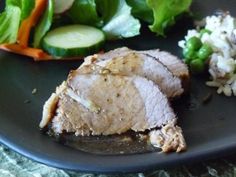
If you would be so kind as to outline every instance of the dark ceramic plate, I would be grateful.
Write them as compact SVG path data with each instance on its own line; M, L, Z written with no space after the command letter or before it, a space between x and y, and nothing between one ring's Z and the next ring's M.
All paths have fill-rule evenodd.
M174 153L168 154L161 154L157 150L147 147L141 143L131 144L127 147L130 151L117 155L117 151L122 151L122 145L120 145L121 149L115 148L113 143L120 142L115 140L118 137L112 137L97 139L88 138L80 139L85 144L79 146L79 150L63 144L73 145L70 141L74 142L74 138L70 136L66 137L66 141L59 143L55 139L40 132L38 126L41 117L42 107L45 101L61 81L65 79L69 71L76 68L80 65L81 61L56 62L40 62L36 63L28 58L4 52L0 52L0 142L6 145L25 156L42 163L61 168L75 170L101 172L129 172L140 171L172 165L196 161L208 158L215 158L226 154L235 151L236 147L236 121L235 110L236 102L235 98L229 98L215 94L215 90L205 86L206 77L192 77L190 96L180 99L175 107L177 111L179 119L179 125L183 128L188 146L187 152L179 154ZM147 29L142 29L142 35L131 39L118 41L107 44L106 49L115 48L121 46L127 46L134 49L145 49L158 48L169 51L179 56L181 55L181 51L177 46L177 41L183 38L187 29L192 27L192 21L185 18L174 27L169 33L166 38L157 37L153 34L149 33ZM227 3L219 0L215 1L208 0L202 1L198 0L193 3L192 11L198 16L203 16L212 14L218 9L229 10L234 16L236 11L236 1L232 0L227 0ZM210 103L205 104L201 102L208 93L213 93ZM37 93L32 95L31 91L37 87Z

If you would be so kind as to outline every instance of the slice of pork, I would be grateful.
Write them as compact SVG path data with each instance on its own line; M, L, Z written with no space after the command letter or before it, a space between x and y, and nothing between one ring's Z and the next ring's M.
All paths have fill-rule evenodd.
M185 91L182 87L181 80L179 77L174 76L172 72L158 60L151 56L141 53L134 52L130 52L125 55L111 58L112 60L107 59L93 64L85 65L77 70L78 74L80 73L85 74L97 72L98 66L102 68L100 73L106 73L122 75L129 76L137 75L151 80L159 86L162 92L166 94L168 98L173 98L181 95Z
M132 50L126 47L122 47L110 51L103 54L96 54L85 58L85 61L82 66L84 65L88 65L88 64L100 62L106 60L110 60L116 57L119 57L124 56L131 52L135 52L145 54L147 54L153 57L157 60L162 63L176 76L186 81L189 79L189 72L187 66L177 57L168 52L164 51L160 51L159 49L146 50L142 51L138 51Z
M188 70L186 73L183 68L179 70L174 69L174 63L165 65L161 60L154 57L154 53L160 50L143 51L141 52L133 51L127 48L120 48L101 55L101 54L88 57L80 68L71 72L66 82L62 83L51 96L44 106L43 117L39 127L43 128L52 122L52 127L55 133L72 132L78 135L102 135L119 134L131 130L139 132L147 130L151 130L150 134L150 141L153 145L161 148L165 152L174 150L178 152L186 149L186 147L181 128L176 125L176 117L172 109L169 105L168 100L165 94L169 97L173 97L179 95L183 92L179 77L183 81L183 76L187 73L186 77L188 81ZM158 86L161 85L164 94ZM165 89L169 87L173 89Z
M130 77L114 75L99 75L91 74L89 75L74 75L70 77L67 83L66 89L59 95L59 99L57 111L57 115L53 119L53 127L56 133L61 133L64 129L68 132L76 132L77 135L84 131L84 127L87 127L87 131L83 135L89 132L93 135L107 135L126 132L128 130L143 131L164 125L170 121L177 119L172 109L169 105L167 98L153 82L141 77L135 76Z
M79 75L72 72L68 78L67 82L63 82L52 95L47 102L47 106L44 106L44 116L40 124L41 128L45 127L52 119L52 128L55 133L72 132L78 135L103 135L120 134L129 130L131 130L139 132L160 127L162 128L170 124L176 127L176 117L172 109L169 105L168 100L164 94L160 90L156 84L144 78L137 76L131 76L131 77L115 75L97 75L95 74ZM179 141L174 132L172 139L176 142L180 142L179 146L177 145L173 146L170 150L184 150L186 146L182 146L182 141ZM154 139L152 143L156 146L161 148L165 147L166 142L162 144ZM155 134L156 139L164 139L162 134ZM169 136L172 136L170 131Z
M151 50L139 51L140 53L144 53L154 57L161 62L176 76L182 79L189 78L189 73L187 65L183 63L183 61L177 57L168 52L164 51L160 51L159 49L153 49Z
M147 54L154 57L165 65L175 76L180 78L182 82L182 86L186 92L189 88L190 77L189 72L187 65L182 61L182 60L166 51L161 51L158 49L152 49L154 50L139 51L139 52Z

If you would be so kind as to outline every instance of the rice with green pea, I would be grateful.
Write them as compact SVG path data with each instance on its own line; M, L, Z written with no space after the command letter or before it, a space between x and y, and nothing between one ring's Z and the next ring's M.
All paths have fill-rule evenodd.
M213 49L213 53L209 59L209 66L208 71L211 76L211 80L205 83L209 86L217 88L217 94L223 94L227 96L232 96L232 95L236 96L236 22L235 18L231 16L227 13L216 16L217 15L209 16L205 17L205 24L200 28L203 28L210 31L212 33L205 33L201 34L198 26L197 29L188 30L187 34L184 39L177 44L184 49L186 46L186 42L192 37L196 37L200 38L201 42L209 45Z

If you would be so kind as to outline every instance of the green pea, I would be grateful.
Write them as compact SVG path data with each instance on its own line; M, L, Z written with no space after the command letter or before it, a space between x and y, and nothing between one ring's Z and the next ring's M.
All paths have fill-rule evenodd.
M186 46L187 48L193 50L198 50L202 45L202 43L200 39L196 37L192 37L187 41Z
M192 60L190 63L190 67L191 71L195 74L198 74L203 72L205 68L205 65L203 61L197 58L197 59Z
M193 50L188 48L184 48L183 50L183 54L184 58L188 59L192 59L196 57L197 55L196 51Z
M206 44L207 43L204 43L197 53L197 57L200 59L204 61L206 61L213 52L213 51L210 45Z
M200 32L200 38L204 35L202 34L208 33L209 34L213 33L209 30L207 29L201 29Z
M192 60L192 58L185 58L184 60L184 64L185 62L188 66Z

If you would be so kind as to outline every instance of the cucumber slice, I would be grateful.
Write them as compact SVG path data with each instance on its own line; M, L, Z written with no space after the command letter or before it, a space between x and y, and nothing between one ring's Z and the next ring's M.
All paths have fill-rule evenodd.
M43 40L42 45L44 50L48 52L50 54L57 57L68 57L85 56L93 53L98 52L104 43L105 39L105 37L104 33L100 30L94 27L83 25L70 25L68 26L60 27L53 30L47 33Z
M71 8L74 2L74 0L54 0L54 13L56 14L60 14L65 12Z

